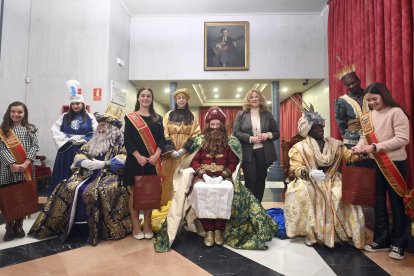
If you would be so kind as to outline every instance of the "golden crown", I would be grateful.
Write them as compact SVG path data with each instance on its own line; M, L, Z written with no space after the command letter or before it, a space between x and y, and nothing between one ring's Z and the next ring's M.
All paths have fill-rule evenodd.
M356 65L354 64L350 64L352 65L342 67L340 71L338 71L336 75L335 75L337 79L341 80L343 77L351 73L354 73L356 70Z
M176 98L178 94L184 94L186 97L188 101L190 98L190 96L191 90L187 88L183 88L176 90L173 94L174 99Z
M106 115L117 118L117 119L121 119L122 112L122 108L119 106L115 104L111 103L109 103L105 112L105 116Z

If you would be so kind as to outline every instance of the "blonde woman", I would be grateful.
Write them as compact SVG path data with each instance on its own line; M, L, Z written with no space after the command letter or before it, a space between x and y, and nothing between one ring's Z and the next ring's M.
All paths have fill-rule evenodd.
M271 112L267 111L266 101L262 93L257 90L251 90L245 95L243 110L237 113L233 128L233 135L238 138L242 146L243 156L242 165L245 181L245 185L255 196L261 202L263 197L268 168L273 162L277 160L276 150L273 142L280 137L280 135L277 124Z

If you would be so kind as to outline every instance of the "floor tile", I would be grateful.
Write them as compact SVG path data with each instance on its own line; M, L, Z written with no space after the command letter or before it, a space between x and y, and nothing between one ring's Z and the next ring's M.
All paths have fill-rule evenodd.
M259 264L250 259L243 256L223 246L214 246L210 248L203 245L203 237L191 232L183 231L175 241L172 247L172 249L184 256L208 272L214 275L279 275L278 273ZM252 250L241 250L246 252Z
M39 241L38 240L33 238L26 235L25 237L6 242L2 239L6 231L5 226L6 225L1 225L0 228L0 250L3 249L11 247L15 247L20 245L27 244L35 242ZM30 219L26 218L23 222L23 229L25 230L26 234L30 229L36 219L38 215L38 213L34 213L36 214L32 214Z

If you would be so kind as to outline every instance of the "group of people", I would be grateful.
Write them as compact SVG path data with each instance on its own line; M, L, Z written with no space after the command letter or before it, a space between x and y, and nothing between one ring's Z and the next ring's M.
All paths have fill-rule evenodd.
M223 217L199 217L202 232L206 232L205 244L209 246L226 242L240 248L265 248L264 243L270 240L278 226L266 213L260 203L263 194L266 170L261 165L268 166L277 158L272 141L279 137L276 122L266 108L265 100L259 91L250 91L246 99L246 110L238 115L240 137L251 136L241 142L226 132L226 117L220 108L214 107L209 110L203 135L196 118L187 105L191 95L189 88L178 89L174 94L175 108L167 113L164 119L154 111L154 93L147 87L138 90L135 111L125 115L125 130L121 132L120 110L113 104L105 112L92 115L88 112L82 95L77 93L79 82L72 80L66 84L71 92L69 110L61 115L51 129L58 150L47 201L28 234L39 239L57 235L63 241L67 238L74 224L85 224L88 228L88 242L94 246L100 239L121 239L132 232L134 239L153 239L151 210L137 210L133 206L135 176L163 174L161 204L171 206L157 239L159 241L171 234L164 231L173 211L177 209L176 200L182 190L188 208L208 211L208 206L215 207L212 203L197 205L196 182L224 184L213 186L222 187L226 182L229 189L226 203L227 209ZM24 175L28 166L32 166L38 149L37 128L28 122L28 108L21 102L11 103L4 117L1 145L2 182L11 185L27 180ZM22 226L22 218L6 224L6 233L4 240L25 236ZM194 171L188 178L188 185L177 185L177 168L187 159L193 161L188 164ZM17 135L25 154L21 164L13 154L6 141ZM245 175L247 185L251 192L240 183L240 166L243 160L243 165L261 163L256 167L251 165L251 170L261 169L260 173L253 171ZM156 241L158 251L168 250L170 243L159 245ZM250 107L255 112L252 116L253 126L248 119ZM250 150L250 154L241 155L242 147ZM144 213L143 224L139 219L140 211ZM196 153L200 154L195 159L187 157ZM175 218L176 224L182 226L181 219ZM188 204L193 196L193 208ZM261 174L261 178L256 179L255 174ZM267 157L269 148L272 156ZM234 226L225 228L226 224Z
M310 246L317 242L333 247L335 242L348 242L359 248L370 252L389 251L389 257L400 260L405 258L404 250L407 246L408 228L403 198L409 192L405 180L407 176L407 155L405 147L409 142L409 117L406 111L394 101L388 88L383 83L371 83L364 91L361 87L360 81L355 72L355 66L344 67L337 75L349 92L335 101L335 116L344 141L324 137L325 120L310 105L301 108L302 116L298 122L298 132L304 139L289 150L290 168L296 177L288 184L284 204L286 232L289 237L305 236L305 244ZM339 171L342 161L352 161L359 158L357 154L369 154L376 173L375 188L375 222L373 242L365 245L365 221L361 206L355 206L341 202L342 194L342 177ZM390 232L386 200L388 194L391 205L393 226Z
M153 239L152 210L135 210L134 204L134 176L149 175L163 175L161 205L169 207L154 243L157 252L167 252L182 227L204 235L204 244L209 247L226 243L236 248L253 249L266 249L265 242L270 241L278 229L277 223L266 213L261 204L265 188L268 167L277 159L274 142L280 135L276 121L269 111L264 97L260 91L252 90L246 94L243 109L236 116L233 135L229 135L226 128L226 114L217 106L210 107L204 119L206 124L202 131L188 104L192 92L185 88L174 91L175 108L162 117L154 111L154 93L149 87L138 89L135 111L124 115L125 128L122 133L121 110L115 105L110 105L105 113L88 114L82 95L77 94L77 81L67 83L71 93L69 112L63 114L52 127L52 134L58 148L48 200L28 234L39 239L57 235L64 241L75 223L88 225L88 242L94 246L100 239L120 239L131 233L136 240ZM287 186L284 209L286 232L289 237L304 236L306 244L310 246L318 242L333 248L335 242L344 241L372 252L390 249L390 257L402 260L407 242L407 230L402 197L407 188L404 179L407 174L407 155L404 147L409 141L408 115L393 99L384 84L374 83L363 90L353 68L348 68L338 76L350 92L335 102L336 118L344 141L324 137L325 120L311 106L301 106L302 116L298 122L298 132L305 139L293 146L289 153L291 170L296 177ZM38 149L37 128L28 122L28 111L24 103L14 102L8 107L0 131L0 182L9 185L28 180L27 173L32 166ZM362 207L341 203L342 184L339 169L342 161L358 158L351 153L373 154L377 173L374 242L365 246L365 226ZM5 240L23 237L22 218L6 222ZM393 232L389 231L386 206L387 191L393 211ZM13 141L19 146L19 151L10 146ZM141 211L144 215L143 223L138 219ZM241 168L245 183L241 183ZM391 169L397 176L387 173Z

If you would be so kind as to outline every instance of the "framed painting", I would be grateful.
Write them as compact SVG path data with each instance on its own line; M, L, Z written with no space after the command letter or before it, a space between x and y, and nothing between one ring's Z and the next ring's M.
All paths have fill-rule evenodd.
M228 70L249 70L249 21L232 21L228 22L204 22L204 71L215 70L219 71Z

